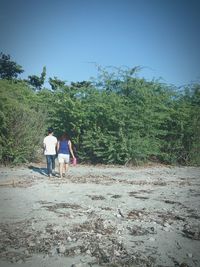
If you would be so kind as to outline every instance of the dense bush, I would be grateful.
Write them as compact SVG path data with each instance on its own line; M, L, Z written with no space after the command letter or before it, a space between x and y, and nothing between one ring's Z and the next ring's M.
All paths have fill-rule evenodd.
M66 130L72 140L78 159L83 162L114 164L137 164L152 160L173 164L200 165L200 84L193 84L180 90L157 81L149 81L135 77L136 68L129 70L118 69L112 74L102 68L96 80L72 83L68 85L57 78L49 79L52 90L47 89L33 90L28 83L17 80L0 80L0 161L17 163L32 160L36 157L36 153L41 146L43 137L48 126L53 126L57 137Z
M1 122L0 135L1 139L0 146L0 160L5 163L9 162L16 163L26 162L34 159L36 155L37 151L41 146L42 142L41 138L44 134L45 122L45 113L43 109L38 105L37 100L37 96L24 84L20 82L15 83L5 80L0 80L0 96L1 94L0 103L1 110L0 117Z
M198 85L192 85L181 93L173 87L168 86L157 81L148 82L143 79L135 78L130 75L126 74L123 79L112 81L99 80L96 85L82 86L74 84L70 86L64 86L58 91L54 93L54 108L50 114L51 122L58 131L68 130L76 146L79 158L83 161L95 163L113 163L122 164L129 163L138 164L153 159L157 161L173 164L200 164L199 143L199 89ZM108 88L108 84L113 86ZM116 88L113 84L117 84Z

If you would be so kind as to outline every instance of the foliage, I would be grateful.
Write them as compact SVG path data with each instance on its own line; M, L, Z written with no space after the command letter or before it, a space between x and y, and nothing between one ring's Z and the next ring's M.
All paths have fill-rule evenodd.
M45 115L44 111L38 106L37 101L37 97L33 93L31 89L24 84L20 82L14 84L4 80L0 81L0 92L1 96L0 103L1 110L0 117L1 122L0 135L1 139L0 146L0 161L5 163L8 162L18 163L25 162L32 160L35 158L37 152L41 145L41 138L44 134L45 120Z
M149 82L144 79L140 79L135 76L133 68L131 71L126 70L110 75L105 71L99 76L99 80L92 83L86 81L63 86L60 90L53 93L48 101L54 105L49 110L49 124L55 126L57 137L64 131L67 131L72 139L76 149L79 159L84 162L114 164L138 164L152 159L163 162L173 164L199 164L199 108L197 104L199 98L197 87L189 90L188 97L185 91L182 95L176 88L156 81Z
M2 79L6 79L11 80L18 77L18 75L24 72L24 71L21 66L16 63L17 62L12 61L10 55L7 55L1 52L0 55L0 78Z
M73 144L76 156L83 162L111 164L140 164L150 160L154 160L165 163L191 165L200 165L200 84L192 84L184 87L181 91L174 87L163 83L157 80L148 81L136 76L141 67L130 68L102 68L98 66L99 73L96 80L90 81L73 82L69 85L56 77L48 79L52 90L42 88L47 74L44 66L41 76L29 75L29 82L30 86L26 83L18 81L11 83L3 78L0 82L0 91L1 95L0 104L0 162L19 162L32 160L41 144L47 127L52 126L55 130L55 134L58 138L66 130ZM36 90L31 90L32 86Z
M184 127L182 132L183 136L184 151L185 149L186 153L183 164L184 163L185 164L200 165L200 84L194 84L190 86L191 87L185 89L185 94L182 98L182 102L184 103L185 102L187 106L187 112L184 112L188 115L185 115L186 117L184 121Z
M29 75L28 78L28 83L37 91L41 90L43 85L45 81L46 75L46 67L43 67L43 70L40 77L35 75Z
M51 89L54 91L64 87L65 83L66 82L59 79L56 77L52 78L49 78L49 84L51 85Z

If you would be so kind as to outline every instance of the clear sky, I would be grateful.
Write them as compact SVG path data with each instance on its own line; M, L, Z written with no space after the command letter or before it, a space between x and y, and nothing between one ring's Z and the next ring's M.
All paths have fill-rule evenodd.
M96 77L97 71L93 61L104 67L112 65L117 67L126 66L131 68L138 65L144 67L138 76L149 80L162 78L163 82L178 86L200 80L200 0L0 0L0 51L11 55L12 59L22 66L25 71L21 77L26 79L28 75L41 75L43 66L47 66L47 78L56 76L60 79L70 82L75 81L89 80L91 76Z

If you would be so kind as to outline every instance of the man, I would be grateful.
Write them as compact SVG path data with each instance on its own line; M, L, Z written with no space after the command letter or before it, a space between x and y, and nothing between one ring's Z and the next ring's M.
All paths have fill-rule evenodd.
M56 153L57 139L54 135L53 137L53 130L54 129L50 128L48 130L48 136L45 137L43 141L44 151L44 155L46 156L47 164L47 171L49 178L53 176L51 175L55 175L55 163Z

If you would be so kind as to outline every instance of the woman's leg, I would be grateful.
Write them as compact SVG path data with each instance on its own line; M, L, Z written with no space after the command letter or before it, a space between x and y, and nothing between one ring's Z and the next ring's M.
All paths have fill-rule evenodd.
M68 153L66 156L65 154L65 167L64 165L65 176L67 174L69 167L69 163L70 157Z
M67 173L69 168L69 164L67 162L65 165L65 173Z
M61 178L62 178L63 168L64 162L63 155L62 154L58 154L59 169L59 173Z
M63 169L64 163L59 163L59 168L60 178L62 178L63 174Z

